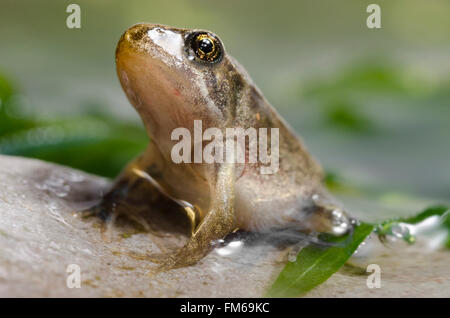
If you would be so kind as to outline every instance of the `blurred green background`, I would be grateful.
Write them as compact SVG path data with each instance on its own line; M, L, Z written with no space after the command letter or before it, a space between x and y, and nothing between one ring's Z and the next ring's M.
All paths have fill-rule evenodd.
M376 1L381 7L382 29L368 29L366 25L366 6L374 1L352 0L341 1L329 0L266 1L250 0L209 1L205 0L115 0L75 1L81 8L81 29L67 29L66 24L66 8L72 1L0 0L0 153L39 158L68 165L108 177L114 177L127 162L145 148L147 139L138 117L125 98L115 74L114 53L116 42L127 27L138 22L152 22L177 26L210 29L219 35L230 53L245 66L265 95L303 138L311 152L321 161L328 173L327 184L357 211L382 214L418 211L427 203L450 201L450 18L450 2L446 0L414 0Z

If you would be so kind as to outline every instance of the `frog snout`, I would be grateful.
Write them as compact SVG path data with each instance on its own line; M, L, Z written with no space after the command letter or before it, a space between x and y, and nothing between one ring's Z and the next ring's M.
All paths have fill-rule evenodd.
M124 49L131 48L138 51L142 49L147 45L152 44L148 36L148 32L156 26L152 24L142 23L140 24L136 24L127 29L123 34L120 39L118 43L117 49L122 48Z
M122 35L117 45L116 52L116 57L121 53L129 51L130 49L135 50L146 35L146 30L145 25L141 24L136 24L127 29Z
M124 39L131 42L139 42L143 40L147 35L148 30L151 28L148 24L137 24L132 26L126 30L123 36Z

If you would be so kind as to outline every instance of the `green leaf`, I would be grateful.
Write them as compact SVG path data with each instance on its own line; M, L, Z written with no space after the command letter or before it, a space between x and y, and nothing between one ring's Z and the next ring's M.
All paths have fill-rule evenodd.
M373 230L374 226L366 223L362 223L356 226L353 235L349 236L329 238L327 241L337 244L329 247L322 247L310 245L302 249L298 255L296 261L287 264L267 294L268 297L295 297L303 294L320 284L324 282L343 265L352 255L357 248Z
M384 221L377 225L375 231L381 238L387 235L392 235L392 229L400 223L405 223L413 225L417 224L433 216L439 216L441 220L439 227L446 229L448 233L447 238L445 245L448 248L450 248L450 207L444 205L440 205L427 208L427 209L415 216L404 218L395 218L388 220ZM407 242L411 244L415 243L416 238L413 235L407 234L403 235L403 239Z
M449 235L445 244L446 248L450 248L450 207L442 205L427 208L422 212L414 216L405 218L397 218L385 221L377 225L362 223L355 228L352 236L336 237L328 236L323 240L337 244L330 247L321 247L314 245L310 245L300 251L295 262L288 263L283 270L267 294L268 297L293 297L300 296L324 282L334 273L339 270L352 255L357 248L375 228L378 235L389 235L391 227L395 224L402 222L410 224L417 224L432 216L440 216L442 219L441 225L449 231Z
M13 89L11 84L8 79L6 79L1 73L0 76L0 106L8 100L13 94Z
M62 164L93 173L108 177L115 177L126 164L144 150L148 143L148 138L144 129L136 125L118 122L105 118L89 117L85 116L68 120L60 120L53 122L41 122L32 128L19 130L12 133L3 135L0 132L0 153L4 154L30 157Z
M324 114L325 116L326 124L332 127L339 128L352 133L363 133L367 134L371 133L375 131L375 125L370 119L370 118L360 111L359 112L358 107L349 101L344 99L336 99L327 103L326 104L326 110Z
M450 211L450 207L443 205L440 205L436 206L430 207L425 210L419 214L415 216L406 218L401 218L396 221L412 224L416 224L419 223L428 218L435 215L439 216L443 216L447 213L443 222L446 228L450 230L450 219L447 212L449 212Z

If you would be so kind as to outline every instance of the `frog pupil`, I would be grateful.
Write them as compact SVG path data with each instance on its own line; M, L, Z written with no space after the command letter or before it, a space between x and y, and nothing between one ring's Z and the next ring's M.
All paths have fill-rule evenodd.
M204 39L201 39L199 45L198 43L199 50L206 54L207 54L213 51L214 47L214 46L211 40L206 38L202 38Z

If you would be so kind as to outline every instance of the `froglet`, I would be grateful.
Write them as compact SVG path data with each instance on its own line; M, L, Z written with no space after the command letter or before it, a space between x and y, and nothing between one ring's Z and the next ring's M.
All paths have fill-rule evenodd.
M211 249L211 243L238 229L249 231L263 231L273 228L292 228L300 232L315 233L327 232L336 235L342 235L352 230L352 220L327 192L323 184L323 172L317 161L309 154L301 140L268 102L240 64L227 53L223 44L217 35L207 30L177 28L156 24L138 24L129 28L119 40L116 51L116 66L120 83L130 102L139 114L151 140L145 152L127 166L117 179L110 191L93 210L105 219L110 219L115 202L152 198L181 206L191 222L192 234L185 246L172 252L158 255L151 259L158 263L162 271L194 264L203 258ZM194 135L194 121L201 121L203 129L216 128L225 133L227 128L278 128L278 169L271 174L261 174L262 162L250 162L247 157L250 145L246 145L246 158L243 163L231 162L173 162L172 151L178 140L174 140L172 134L175 129L183 127ZM143 182L148 185L144 188L134 186Z

